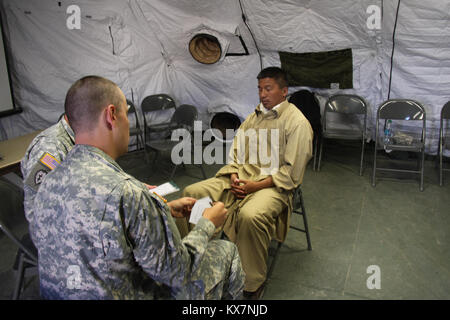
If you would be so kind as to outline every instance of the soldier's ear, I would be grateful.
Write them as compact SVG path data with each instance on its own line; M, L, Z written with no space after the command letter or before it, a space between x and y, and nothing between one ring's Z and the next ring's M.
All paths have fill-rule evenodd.
M113 105L111 104L107 106L104 111L104 117L105 123L108 129L111 130L114 126L117 119L116 111L116 107Z

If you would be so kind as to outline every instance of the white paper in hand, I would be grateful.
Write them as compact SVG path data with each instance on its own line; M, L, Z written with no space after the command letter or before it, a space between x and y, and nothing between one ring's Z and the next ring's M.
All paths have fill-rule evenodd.
M211 207L212 201L210 197L206 197L200 199L196 201L191 211L189 222L193 224L197 224L201 217L202 217L204 210Z
M159 195L159 196L163 196L179 191L179 188L175 183L171 182L167 182L165 183L160 185L150 190L150 191L155 193Z

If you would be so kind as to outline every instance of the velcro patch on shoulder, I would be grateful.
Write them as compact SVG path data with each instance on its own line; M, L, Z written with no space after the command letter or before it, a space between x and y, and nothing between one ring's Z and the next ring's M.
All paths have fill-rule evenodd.
M48 153L46 153L41 157L40 162L43 164L51 170L55 169L60 163L55 157Z
M27 185L31 188L36 192L38 191L40 185L43 181L45 177L51 170L47 167L43 165L40 161L38 161L31 170L27 178L24 182Z

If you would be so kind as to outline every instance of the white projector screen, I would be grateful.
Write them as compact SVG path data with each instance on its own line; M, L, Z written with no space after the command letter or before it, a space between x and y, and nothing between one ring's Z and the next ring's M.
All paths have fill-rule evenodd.
M0 18L0 116L8 115L15 110L10 83L10 80L6 58L6 54L3 39L3 32L1 22Z

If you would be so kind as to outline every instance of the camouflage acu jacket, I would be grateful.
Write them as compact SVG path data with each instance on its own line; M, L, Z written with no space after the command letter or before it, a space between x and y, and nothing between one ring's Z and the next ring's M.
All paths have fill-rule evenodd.
M217 286L207 279L218 274L231 274L236 283L226 286L232 287L237 296L242 290L244 276L237 251L232 243L223 241L210 241L216 227L209 220L202 218L193 230L182 240L167 206L147 189L144 184L124 172L114 160L102 151L92 146L76 145L59 166L49 173L41 185L35 199L35 214L32 221L35 242L39 253L39 269L41 296L46 299L143 299L162 298L203 299L208 286ZM201 264L205 259L208 242L220 243L209 254L213 262L206 266Z

